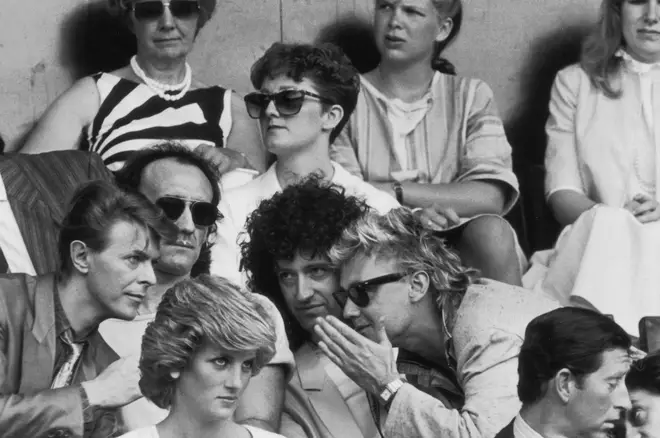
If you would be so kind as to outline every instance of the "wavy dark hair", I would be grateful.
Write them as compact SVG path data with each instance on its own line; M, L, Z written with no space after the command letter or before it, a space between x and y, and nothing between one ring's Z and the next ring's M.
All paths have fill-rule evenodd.
M327 43L314 45L293 43L287 44L278 42L273 44L260 59L255 62L251 69L250 79L255 89L260 89L266 78L273 79L282 75L298 82L307 79L313 83L319 95L331 102L342 107L344 114L341 120L330 134L330 144L334 141L348 121L355 108L360 89L360 81L358 72L340 48L333 44ZM330 105L324 104L326 111Z
M125 221L132 223L149 231L152 238L158 241L162 238L169 239L175 238L177 232L176 228L161 210L140 193L132 190L123 190L111 183L101 180L96 180L84 184L78 187L70 202L68 212L61 223L58 241L58 251L60 263L59 274L65 277L70 275L74 269L70 251L71 242L78 240L84 242L92 251L101 252L108 246L109 232L110 228L119 221Z
M642 359L635 361L632 366L626 377L626 385L629 391L638 390L646 391L660 397L660 351L656 351Z
M525 407L538 401L545 395L550 381L563 369L567 369L579 379L598 370L602 364L602 354L606 351L614 349L630 350L631 339L624 329L610 318L597 312L583 308L565 307L548 312L533 319L527 326L522 347L518 359L518 396Z
M370 209L365 202L353 196L346 196L343 188L334 184L324 183L318 176L311 176L298 184L290 186L271 198L263 201L247 220L246 229L248 237L241 245L241 268L247 272L248 286L252 291L265 295L275 303L283 317L292 350L298 349L311 335L305 332L289 310L279 285L275 267L278 260L293 260L298 253L312 256L325 256L348 225L363 216Z

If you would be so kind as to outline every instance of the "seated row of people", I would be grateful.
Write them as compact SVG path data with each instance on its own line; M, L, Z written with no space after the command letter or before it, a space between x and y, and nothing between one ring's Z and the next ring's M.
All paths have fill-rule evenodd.
M112 4L136 35L138 50L128 67L80 80L48 109L22 150L27 153L82 148L100 153L108 167L117 171L130 153L163 138L175 138L209 157L222 173L247 166L264 172L270 151L281 161L273 170L282 188L292 176L319 170L329 178L340 167L398 199L399 203L416 209L428 227L442 229L469 266L479 269L487 278L546 291L564 304L588 306L614 315L627 331L636 335L639 317L660 311L652 267L657 262L658 221L656 132L658 124L654 80L660 49L646 36L660 30L658 5L651 1L603 0L599 20L584 47L580 63L558 73L551 97L546 160L548 202L560 223L567 227L553 251L533 256L533 269L524 276L526 262L511 226L501 218L518 199L518 182L511 168L511 152L488 85L478 80L458 77L441 54L460 32L464 8L460 0L375 0L373 32L381 60L377 68L360 76L331 54L317 66L299 67L315 56L278 45L253 70L252 83L262 93L246 97L247 112L237 94L220 87L205 87L194 81L186 59L198 32L217 9L215 0L190 0L172 5L161 2L131 0ZM231 201L226 224L229 251L216 251L218 273L238 279L235 237L255 202ZM285 135L301 124L311 131L300 130L301 137ZM278 188L267 172L260 183ZM636 291L634 301L619 290ZM328 140L332 162L326 159L325 144ZM260 118L260 131L249 117ZM317 105L323 110L319 116L312 107ZM622 231L611 236L612 227ZM320 128L323 136L311 135Z

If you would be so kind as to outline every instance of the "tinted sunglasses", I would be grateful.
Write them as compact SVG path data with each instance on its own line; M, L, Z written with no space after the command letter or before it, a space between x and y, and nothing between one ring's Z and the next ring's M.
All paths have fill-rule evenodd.
M409 274L403 272L401 273L397 273L389 274L363 281L355 284L348 288L348 290L341 289L337 292L333 293L333 296L342 309L346 306L347 300L349 299L359 307L363 308L369 305L370 299L368 293L367 293L370 288L398 281Z
M317 94L303 90L291 89L269 94L258 92L249 93L244 98L247 110L250 117L257 119L263 115L270 102L273 101L279 114L283 116L291 116L300 112L306 95L307 96L315 98L322 102L329 103L334 103L329 100Z
M175 0L165 1L155 0L153 1L135 2L131 3L130 9L133 11L135 19L141 21L157 20L163 15L166 5L173 16L177 18L184 19L190 18L199 13L200 7L198 1L180 0Z
M216 220L224 218L218 210L212 203L201 201L189 201L178 198L170 197L163 197L156 200L155 204L161 208L165 214L170 220L175 221L180 218L189 203L192 219L195 225L200 226L211 226Z

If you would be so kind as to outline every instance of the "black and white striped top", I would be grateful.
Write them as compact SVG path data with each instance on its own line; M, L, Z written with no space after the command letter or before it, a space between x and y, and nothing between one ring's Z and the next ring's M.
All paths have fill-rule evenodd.
M99 73L93 76L97 85L101 101L99 109L93 121L88 127L86 141L82 148L96 152L100 155L108 168L114 171L120 168L131 152L150 146L162 140L175 140L192 148L202 144L209 144L223 147L232 125L231 110L231 91L218 86L192 90L176 101L167 101L159 97L148 86L106 73Z

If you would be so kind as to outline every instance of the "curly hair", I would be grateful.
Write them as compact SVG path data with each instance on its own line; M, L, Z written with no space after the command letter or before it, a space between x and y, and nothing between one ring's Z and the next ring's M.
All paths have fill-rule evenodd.
M130 27L130 20L129 15L131 11L129 5L137 0L107 0L108 9L113 14L118 16ZM217 5L217 0L197 0L200 10L199 18L197 24L197 32L211 19Z
M114 174L116 183L122 188L132 190L139 190L145 169L152 163L164 159L171 159L181 164L197 167L207 178L211 186L212 194L211 203L217 207L220 201L221 195L219 183L220 177L218 170L211 162L198 153L181 144L174 141L164 141L151 147L132 152L122 168ZM209 226L206 241L201 248L200 255L192 269L191 276L196 276L203 273L209 273L211 261L211 249L217 229L217 222Z
M457 254L446 246L444 239L431 230L426 229L412 211L404 206L393 210L384 215L369 213L349 226L329 253L330 260L338 266L343 266L356 256L361 255L395 259L400 270L409 273L424 271L429 277L432 285L430 289L438 312L447 300L458 307L467 287L478 280L478 274L476 270L464 266Z
M230 353L256 352L252 374L256 375L274 356L276 337L275 326L268 312L248 293L244 293L235 285L222 277L202 275L195 279L188 279L177 283L165 292L160 303L154 320L148 325L143 337L140 364L141 377L139 385L143 395L159 407L165 409L171 406L177 382L170 374L174 371L185 371L202 345L208 343Z
M280 76L285 76L297 82L307 79L313 82L318 94L329 101L342 107L344 114L342 119L332 131L330 135L330 143L334 141L348 121L356 106L360 88L359 74L348 58L339 47L329 43L315 45L305 44L287 44L278 42L273 44L260 59L255 62L251 69L250 79L255 89L260 89L267 78L273 79Z
M298 184L289 186L269 199L262 201L256 210L249 217L246 224L247 239L241 245L241 268L247 272L248 286L252 291L265 295L275 303L283 317L292 349L297 349L309 336L300 326L289 310L279 285L277 276L274 268L278 260L293 260L297 254L304 254L312 257L325 256L347 226L368 212L369 208L365 202L353 196L346 196L343 188L334 184L324 183L316 176L311 176Z
M627 0L603 0L600 9L599 18L591 33L586 38L583 45L580 62L581 67L588 75L593 86L600 90L607 96L611 98L617 98L621 96L621 90L614 87L613 82L623 64L622 58L615 56L621 46L625 45L622 28L622 4Z
M626 377L626 385L629 391L640 390L645 391L660 397L660 351L657 351L639 360L635 361L632 366Z

